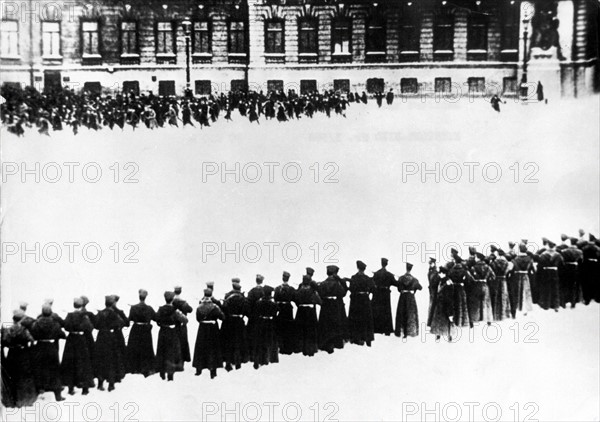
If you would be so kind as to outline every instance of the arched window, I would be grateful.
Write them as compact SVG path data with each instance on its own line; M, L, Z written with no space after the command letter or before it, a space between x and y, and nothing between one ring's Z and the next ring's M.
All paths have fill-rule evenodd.
M454 16L451 10L444 8L436 9L434 20L434 51L445 52L453 52L454 48Z
M386 58L386 25L385 18L378 16L374 16L367 20L366 31L366 61L371 63L378 62L385 62Z
M45 57L55 57L61 55L61 23L52 21L42 21L42 55Z
M18 40L19 30L18 20L2 20L0 28L0 44L1 50L0 54L4 57L17 57L19 54L19 44Z
M120 39L121 55L135 55L139 54L138 41L138 25L137 21L131 20L125 20L121 21L120 28Z
M298 52L301 54L318 54L318 23L316 19L312 18L301 18L298 22L298 31L299 35L298 44Z
M156 51L157 55L171 55L175 54L175 46L174 27L173 22L169 21L157 21L156 24Z
M386 51L386 29L385 20L380 17L374 17L368 20L366 35L366 52L373 52L380 53Z
M408 1L401 2L400 17L399 40L400 61L418 61L420 56L420 45L421 17L420 8L418 2Z
M473 51L474 50L483 52L488 50L488 17L486 14L474 11L468 15L467 30L467 50Z
M332 23L332 54L339 54L343 55L347 54L351 54L352 50L352 23L350 19L346 18L336 18Z
M501 59L507 61L516 61L518 57L520 22L520 3L510 0L502 0L501 13Z
M275 19L273 20L269 20L265 22L265 53L270 54L285 54L284 22L284 21L280 19Z
M206 20L201 20L193 22L192 33L192 50L193 54L210 54L212 46L212 38L211 25L210 21Z

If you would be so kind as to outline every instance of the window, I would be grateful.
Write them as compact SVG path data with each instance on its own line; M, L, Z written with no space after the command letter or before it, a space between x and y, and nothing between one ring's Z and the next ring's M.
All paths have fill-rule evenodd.
M487 51L488 45L488 25L487 16L481 13L475 12L469 13L467 32L467 50L472 50Z
M165 55L166 54L170 55L175 54L174 35L173 25L172 22L158 21L156 28L156 53Z
M175 81L169 80L165 81L159 81L159 96L174 96L175 94Z
M373 19L368 22L366 37L366 52L386 52L386 30L385 25L383 21L379 19Z
M467 79L468 87L468 92L474 94L480 94L485 92L485 78L471 77Z
M434 51L452 52L454 49L454 15L448 10L443 9L436 12L434 20Z
M266 21L265 24L265 53L270 54L283 54L285 50L284 47L284 25L283 21Z
M243 79L238 79L236 80L231 80L231 85L230 87L232 92L243 91L241 92L247 91L247 84L245 80Z
M503 95L515 95L517 92L517 88L518 86L516 77L507 77L503 78Z
M82 21L82 55L100 55L99 42L99 26L98 22L94 21Z
M303 19L299 21L299 43L298 50L300 54L317 54L318 50L318 32L317 21L312 19Z
M44 92L52 94L57 91L61 90L62 86L61 79L61 72L54 70L44 70L43 78L40 76L36 76L36 82L43 79L44 87Z
M121 24L121 55L138 55L137 27L137 22L133 21L122 21Z
M401 52L418 52L420 48L420 28L419 23L421 18L419 8L417 4L412 2L403 2L401 6L399 41L399 48Z
M210 23L207 21L198 21L193 24L192 51L195 54L211 54L211 46L212 40L210 27Z
M0 37L1 55L5 57L14 57L19 55L18 44L18 21L2 21L0 28Z
M102 87L100 82L95 81L93 82L85 82L83 86L83 91L89 93L93 95L100 95L102 90Z
M42 52L43 56L60 56L60 22L42 22Z
M207 95L205 96L211 95L212 91L212 87L211 82L210 80L196 80L195 83L195 94L198 95Z
M502 11L502 18L501 49L504 50L517 50L519 43L519 24L520 16L519 3L512 4L507 1Z
M347 19L338 19L333 22L332 29L332 40L333 54L351 54L351 22Z
M418 92L418 82L417 78L402 78L400 83L401 89L401 94L417 94Z
M130 94L132 93L138 96L140 92L139 83L138 81L125 81L124 80L122 89L124 94Z
M371 79L367 79L366 86L368 94L369 93L380 93L384 91L384 79L380 78L369 78Z
M317 92L317 81L315 80L301 80L300 83L300 91L301 95L309 94L315 92Z
M334 81L334 91L337 92L344 93L348 93L350 90L350 81L347 79L337 79L335 80Z
M284 84L282 80L268 80L267 83L267 91L270 92L283 92L284 86Z
M19 90L22 88L20 82L3 82L1 86L3 88L1 89Z
M246 45L245 26L243 21L233 21L229 23L229 54L246 54Z
M435 78L435 92L438 93L450 93L451 91L451 78Z

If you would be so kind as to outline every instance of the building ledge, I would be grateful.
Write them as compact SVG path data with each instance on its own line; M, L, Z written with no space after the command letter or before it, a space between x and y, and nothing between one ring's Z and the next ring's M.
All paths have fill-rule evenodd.
M156 56L156 60L158 64L176 64L176 58L177 58L176 54L172 53L157 53Z
M385 63L386 61L386 52L384 51L367 51L365 57L365 62L370 63Z
M213 59L213 57L212 53L193 53L191 56L193 65L194 64L211 64Z
M351 63L352 61L352 53L341 53L337 52L336 54L335 52L331 54L331 61L334 63Z
M120 59L120 63L124 65L135 65L139 64L141 59L139 54L138 54L124 53L126 54L121 54Z
M452 50L434 50L433 55L434 53L434 61L453 61L454 57L454 51Z
M82 57L82 64L87 65L97 66L102 64L102 56L98 54L83 54Z
M285 53L266 53L264 54L265 62L268 64L281 64L285 63Z
M2 60L9 60L16 61L21 60L21 56L19 55L2 55L0 58Z
M248 60L248 57L246 53L229 53L228 56L228 60L230 64L247 64Z
M467 50L467 59L470 61L486 61L487 59L488 52L487 50L479 49L473 49L471 50Z
M308 63L314 64L318 63L318 59L319 59L318 53L299 53L298 56L298 61L299 63L303 63L310 64Z

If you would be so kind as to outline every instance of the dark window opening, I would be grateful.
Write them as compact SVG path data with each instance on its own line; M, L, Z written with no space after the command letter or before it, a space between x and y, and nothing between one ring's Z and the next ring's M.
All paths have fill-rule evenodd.
M159 81L159 96L174 96L175 94L175 81Z
M382 78L371 78L367 80L366 84L367 92L372 94L375 93L380 93L384 91L384 79Z
M404 94L417 94L418 92L418 82L417 78L402 78L400 83L401 87L401 93Z
M195 83L195 94L198 95L203 95L207 96L212 94L212 85L210 80L196 80Z

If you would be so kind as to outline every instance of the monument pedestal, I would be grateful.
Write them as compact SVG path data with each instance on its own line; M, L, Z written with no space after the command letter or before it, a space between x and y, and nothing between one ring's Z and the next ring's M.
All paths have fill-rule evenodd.
M531 100L537 100L536 92L538 81L542 84L544 92L544 99L557 100L562 97L561 67L559 59L557 55L557 49L554 47L548 50L542 50L538 48L532 48L530 60L528 64L528 83L529 89L528 98Z

